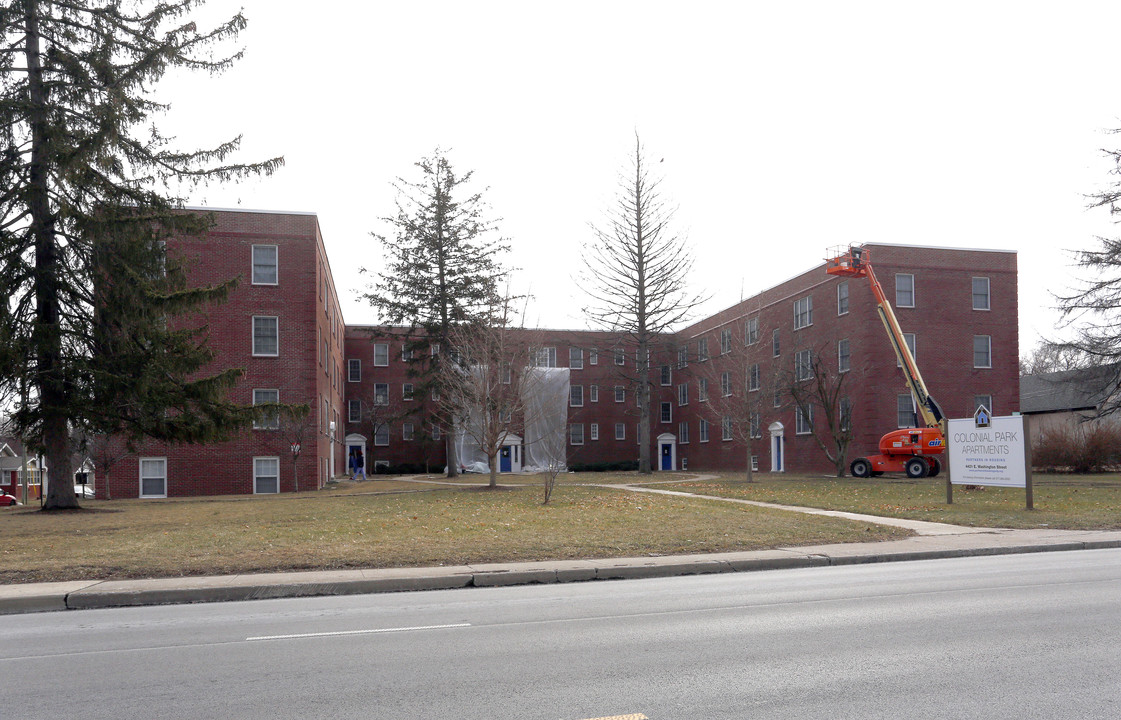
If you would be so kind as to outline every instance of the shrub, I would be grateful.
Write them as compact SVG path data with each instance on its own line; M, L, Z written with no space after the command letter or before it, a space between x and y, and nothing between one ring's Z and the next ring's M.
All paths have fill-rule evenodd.
M1121 426L1113 423L1090 422L1074 426L1060 426L1051 428L1039 434L1032 447L1033 465L1037 467L1056 468L1067 468L1077 473L1100 472L1121 464Z
M636 471L638 468L638 461L623 461L619 462L604 462L577 464L569 465L569 470L573 472L619 472Z

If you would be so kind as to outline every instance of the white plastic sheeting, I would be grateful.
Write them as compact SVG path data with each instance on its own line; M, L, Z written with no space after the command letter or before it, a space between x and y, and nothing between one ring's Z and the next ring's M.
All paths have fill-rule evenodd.
M565 468L566 458L567 424L570 384L568 368L529 367L524 370L526 376L522 386L522 404L524 408L524 447L522 470L530 473ZM490 473L487 456L466 428L458 428L455 435L456 452L462 472ZM478 409L472 409L468 414L467 422L478 422L482 415ZM510 433L511 443L518 437Z
M524 449L523 469L527 472L564 471L566 464L567 422L570 391L569 368L555 368L533 367L525 370L529 375L524 386L523 404L525 408Z

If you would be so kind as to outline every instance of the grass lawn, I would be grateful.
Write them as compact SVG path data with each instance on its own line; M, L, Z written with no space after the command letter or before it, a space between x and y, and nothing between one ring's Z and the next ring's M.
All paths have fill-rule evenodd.
M33 507L0 510L0 583L80 579L132 578L321 569L448 565L486 562L615 557L728 551L835 542L876 541L904 537L909 531L829 518L703 500L632 493L580 484L571 475L562 477L549 506L541 505L541 484L490 491L463 486L450 488L379 479L364 483L341 483L325 491L295 495L156 500L84 501L85 511L46 514ZM580 476L580 482L634 482L639 478L633 474ZM471 476L461 482L485 482L486 477ZM534 482L534 478L518 477L517 482Z
M745 483L740 476L727 475L715 480L655 486L701 494L921 520L976 527L1027 528L1049 527L1067 529L1121 529L1121 475L1034 475L1034 511L1025 510L1025 489L989 487L969 489L956 484L953 489L954 504L946 505L945 478L908 479L883 477L866 479L845 478L841 479L788 475L778 479L768 474L757 474L755 483Z

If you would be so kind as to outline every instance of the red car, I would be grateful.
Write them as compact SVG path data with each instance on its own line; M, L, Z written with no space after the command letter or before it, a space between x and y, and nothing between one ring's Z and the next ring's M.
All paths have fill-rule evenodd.
M9 506L14 506L18 504L17 498L9 494L5 491L0 490L0 507Z

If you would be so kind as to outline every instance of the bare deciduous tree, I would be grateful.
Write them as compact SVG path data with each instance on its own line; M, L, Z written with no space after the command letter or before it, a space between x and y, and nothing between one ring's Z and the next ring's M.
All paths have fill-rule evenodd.
M578 280L591 299L584 311L593 323L626 337L637 349L636 368L631 380L638 394L639 418L639 473L651 474L650 439L651 349L658 335L669 331L686 320L693 309L705 299L703 295L690 293L687 282L694 261L683 236L675 232L670 225L675 212L663 201L660 190L661 179L653 173L637 133L629 171L620 174L618 195L602 227L592 226L594 239L584 249L585 269Z
M834 463L838 478L845 476L848 448L853 440L851 403L845 394L845 381L853 370L842 372L838 370L836 357L819 349L803 349L795 354L795 366L792 372L784 373L786 380L783 384L787 393L800 417L795 421L806 423L814 440L829 460Z
M761 398L764 394L764 383L760 376L760 365L752 360L746 348L740 348L716 360L696 364L692 372L697 376L705 379L708 392L706 401L711 414L720 424L722 434L730 431L733 440L743 446L745 464L744 474L746 482L754 482L752 463L754 451L754 440L761 438Z
M1098 236L1096 249L1075 251L1074 256L1076 264L1085 274L1085 279L1076 287L1056 296L1063 319L1073 331L1073 340L1048 343L1063 363L1071 359L1081 367L1100 366L1121 367L1121 319L1117 316L1121 304L1121 238L1109 238ZM1107 208L1112 218L1121 215L1121 149L1105 149L1105 154L1115 163L1111 173L1115 177L1103 190L1088 197L1090 208ZM1121 395L1113 395L1099 406L1099 416L1109 416L1121 410ZM1102 375L1102 380L1116 385L1121 378L1121 369ZM1112 134L1121 133L1121 129L1113 129Z
M293 492L299 492L298 474L298 461L305 446L316 439L317 431L317 418L311 413L309 404L298 404L296 405L277 405L276 426L275 444L278 455L287 452L292 461Z
M457 326L448 333L459 362L444 364L440 381L441 391L439 402L443 415L455 419L455 431L472 440L486 457L489 471L489 488L497 487L498 461L502 448L508 444L508 439L533 422L536 408L527 400L542 389L544 374L535 370L536 334L509 327L506 307L495 313L496 321L490 325Z

